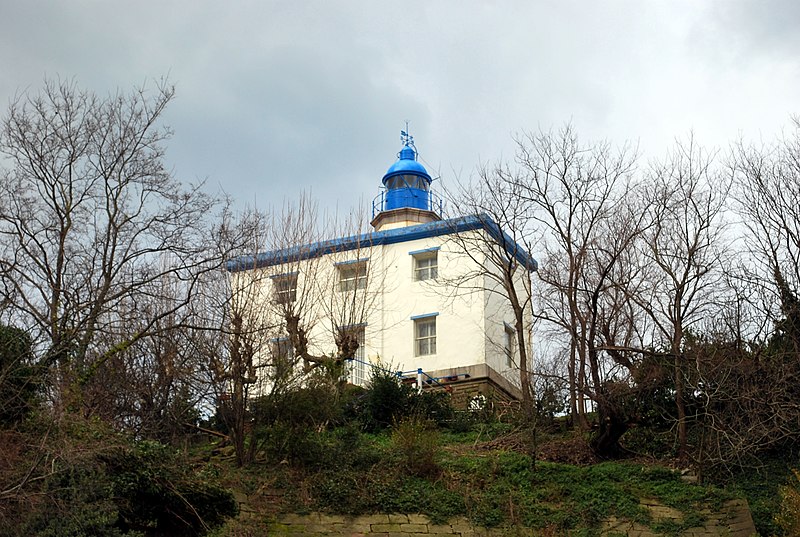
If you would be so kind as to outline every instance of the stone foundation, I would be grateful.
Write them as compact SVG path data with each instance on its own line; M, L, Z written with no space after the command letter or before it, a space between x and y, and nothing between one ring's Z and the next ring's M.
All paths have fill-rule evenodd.
M500 529L489 530L472 526L465 518L456 518L445 524L434 524L424 515L413 514L407 515L389 514L369 515L350 518L342 516L312 513L308 515L289 514L281 516L278 521L270 525L266 534L275 537L320 537L324 536L351 537L465 537L500 537L510 534ZM513 535L534 535L518 533Z
M748 504L745 500L733 500L725 503L721 512L715 513L707 509L700 512L706 519L704 525L687 529L681 535L688 537L752 537L757 535ZM633 522L618 519L610 516L604 523L601 535L608 537L623 535L629 537L654 537L659 536L649 528ZM642 500L641 504L649 511L653 520L657 522L675 522L679 524L683 522L683 516L681 512L661 504L654 500Z
M557 531L545 532L524 528L501 528L489 529L472 526L466 518L458 517L445 524L433 524L427 516L416 514L381 514L352 517L313 513L305 515L291 514L282 515L274 522L267 525L265 535L276 537L434 537L531 537L559 535ZM707 510L702 513L707 519L703 526L688 529L681 534L688 537L752 537L757 535L746 500L734 500L726 503L720 513L713 513ZM608 537L616 536L639 537L661 537L649 528L635 523L611 517L604 522L601 535ZM648 509L655 521L682 521L682 513L651 500L643 500L642 505Z

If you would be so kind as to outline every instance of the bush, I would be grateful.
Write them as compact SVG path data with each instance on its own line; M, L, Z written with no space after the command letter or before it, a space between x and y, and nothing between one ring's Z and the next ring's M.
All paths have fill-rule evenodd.
M786 535L800 535L800 472L796 468L793 472L794 478L791 484L781 487L780 492L781 499L780 506L780 510L776 518L776 522L784 531Z
M410 406L411 388L404 384L400 380L394 373L374 367L370 382L361 400L356 402L354 409L355 416L363 425L366 430L372 432L380 431L389 427L408 413Z
M27 333L20 329L0 324L0 425L13 425L21 421L34 408L36 395L40 387L42 369L32 364L31 340Z
M93 465L91 461L79 461L69 466L59 467L44 480L40 493L46 501L36 505L25 514L25 518L18 527L11 526L0 530L0 535L36 535L42 537L86 537L90 536L109 537L142 535L135 532L124 532L118 525L119 519L118 508L113 499L113 486L109 477L102 469Z
M370 383L360 398L354 400L350 408L350 416L360 422L366 431L377 432L387 428L409 416L419 416L432 421L439 425L444 425L451 421L454 415L449 394L443 391L426 391L419 394L412 388L402 382L393 372L374 367Z
M160 532L172 535L202 535L209 529L222 523L226 517L236 516L239 507L232 494L204 476L193 471L166 446L152 441L144 441L105 455L101 459L105 464L119 512L119 525L127 530L141 530L156 529Z
M98 536L105 537L155 535L197 536L222 523L225 518L236 514L238 507L231 493L217 484L217 478L197 471L168 447L152 441L132 442L122 435L113 433L101 422L89 421L65 415L59 428L51 427L47 436L36 438L31 432L26 438L20 433L15 441L30 447L26 460L19 460L21 473L33 472L26 481L18 475L11 476L14 482L25 482L25 487L19 489L15 497L0 498L0 536L27 535L79 537Z
M425 391L420 394L415 394L411 396L410 415L417 416L423 416L434 423L439 426L444 426L453 421L455 414L451 404L451 398L450 394L442 390L435 391Z
M335 443L326 432L330 426L340 424L343 420L343 400L336 385L324 378L315 377L305 387L293 387L284 391L277 391L254 400L249 406L255 429L252 441L256 442L258 450L263 450L269 460L276 462L286 460L300 466L319 467L330 460L329 453Z
M400 470L419 477L433 477L438 475L441 471L436 461L436 457L439 446L439 435L431 421L418 415L413 415L404 419L395 425L391 438L392 449L398 458L401 466Z

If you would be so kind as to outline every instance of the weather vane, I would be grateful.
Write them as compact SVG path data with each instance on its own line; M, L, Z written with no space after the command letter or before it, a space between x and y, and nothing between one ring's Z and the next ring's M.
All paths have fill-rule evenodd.
M409 135L409 122L407 119L405 122L405 130L401 130L401 140L404 145L414 148L416 150L413 140L413 136Z

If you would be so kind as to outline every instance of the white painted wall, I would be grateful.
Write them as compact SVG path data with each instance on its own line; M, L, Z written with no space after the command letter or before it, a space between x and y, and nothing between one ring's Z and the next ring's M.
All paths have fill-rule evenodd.
M298 271L298 299L307 301L300 309L306 312L305 326L311 326L310 339L312 352L332 355L336 349L333 340L333 330L336 324L351 324L366 321L365 340L366 354L370 361L390 365L395 370L411 371L421 367L424 371L451 369L485 363L514 383L518 383L517 370L507 368L503 345L503 321L514 324L511 309L501 295L487 290L489 280L478 272L474 263L458 251L460 245L445 235L353 250L304 261L260 269L271 275ZM368 285L359 297L368 304L366 317L347 319L335 313L333 320L328 314L343 297L352 296L338 291L339 274L336 264L368 257ZM414 316L436 313L437 354L414 357ZM438 248L438 280L414 281L414 257L409 252ZM273 281L267 278L261 292L262 301L271 301ZM281 319L275 318L273 322L278 326ZM468 233L485 233L481 230Z

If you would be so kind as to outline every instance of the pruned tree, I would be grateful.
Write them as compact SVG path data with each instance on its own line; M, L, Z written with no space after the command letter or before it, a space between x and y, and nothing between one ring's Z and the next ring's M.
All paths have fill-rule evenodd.
M368 234L355 233L342 240L323 240L323 234L342 227L330 221L320 221L315 202L303 195L296 205L288 205L272 218L254 211L229 225L235 237L246 237L246 245L228 260L226 277L216 281L206 302L217 313L217 331L206 338L204 354L210 357L213 383L217 391L217 404L234 446L239 464L245 464L253 460L258 449L257 429L272 425L264 421L276 417L253 408L266 409L278 405L293 392L326 378L336 392L348 360L352 360L363 343L367 317L373 310L382 282L379 272L368 263L371 245Z
M320 217L317 205L304 196L297 205L286 207L278 222L274 222L271 258L268 269L274 282L272 299L276 316L281 319L295 356L302 361L307 371L331 363L340 368L344 366L344 360L353 360L363 340L360 330L366 325L368 317L375 307L384 282L383 274L372 259L372 244L369 233L362 228L363 214L357 211L344 220L333 217Z

